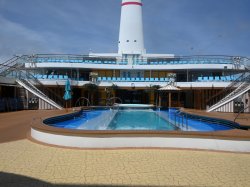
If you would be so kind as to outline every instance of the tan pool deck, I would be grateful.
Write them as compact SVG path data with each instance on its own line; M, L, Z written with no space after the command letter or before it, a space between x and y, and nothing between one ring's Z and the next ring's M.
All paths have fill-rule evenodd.
M217 187L221 186L230 187L250 187L250 154L194 150L162 149L98 149L94 150L80 149L68 149L44 145L36 143L27 139L29 133L32 120L39 118L44 118L65 113L65 111L19 111L21 112L0 113L0 186L104 186L140 186L193 187ZM235 114L210 113L208 114L201 111L190 110L187 112L205 115L211 115L218 118L233 119ZM236 134L244 134L244 138L250 137L250 131L242 131L238 130ZM243 125L248 125L248 115L245 119L241 119Z

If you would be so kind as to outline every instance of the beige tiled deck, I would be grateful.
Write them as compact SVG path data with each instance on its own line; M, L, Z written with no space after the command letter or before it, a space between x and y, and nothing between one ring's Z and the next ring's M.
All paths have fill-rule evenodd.
M137 185L160 186L220 186L245 187L250 186L250 154L223 153L180 150L160 150L154 149L142 150L138 149L124 150L77 150L49 147L33 143L28 140L20 140L12 142L0 144L0 171L3 172L26 176L40 180L40 182L34 181L30 179L14 180L15 175L3 178L4 175L0 175L0 186L4 186L8 184L30 184L28 183L41 185L46 183L57 184L86 184L93 185L95 184L136 186Z
M49 116L61 113L61 112L42 111L38 112L34 111L27 111L15 113L0 114L0 137L3 137L0 144L0 186L45 186L62 185L69 186L74 185L93 186L97 185L116 186L171 186L214 187L222 186L229 187L246 187L250 186L250 154L229 153L204 151L186 150L150 149L87 150L67 149L47 146L35 143L25 138L24 134L28 132L31 116ZM8 133L15 132L15 127L19 127L19 132L15 135L22 134L16 138L12 137L7 140L4 134ZM27 129L22 131L21 129Z

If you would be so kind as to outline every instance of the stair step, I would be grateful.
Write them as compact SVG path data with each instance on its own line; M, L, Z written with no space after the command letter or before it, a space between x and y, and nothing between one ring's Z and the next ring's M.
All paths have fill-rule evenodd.
M26 89L44 101L54 107L58 109L63 109L62 107L52 100L45 94L35 87L30 81L23 79L18 79L16 80L18 84Z

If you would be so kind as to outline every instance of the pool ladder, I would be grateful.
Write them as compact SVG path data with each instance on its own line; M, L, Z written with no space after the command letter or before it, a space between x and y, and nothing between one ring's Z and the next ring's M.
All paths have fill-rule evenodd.
M106 105L109 106L114 106L116 104L122 104L122 99L118 97L112 97L107 99L106 100ZM121 103L115 103L116 101L117 100ZM112 102L113 100L113 104Z
M174 125L180 129L180 127L184 128L186 126L187 131L188 129L188 121L187 114L185 113L179 112L181 111L177 111L176 110L175 115ZM178 123L177 121L178 119Z
M85 97L81 97L76 101L75 106L75 108L79 107L84 108L85 107L89 108L91 104L90 103L89 99ZM86 102L86 107L85 104L85 100Z

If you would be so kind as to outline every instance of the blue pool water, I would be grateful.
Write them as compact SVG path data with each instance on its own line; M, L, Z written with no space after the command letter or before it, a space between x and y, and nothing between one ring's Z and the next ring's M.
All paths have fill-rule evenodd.
M226 122L228 121L220 120L216 120L211 118L207 119L204 117L194 118L194 116L184 116L176 114L176 110L171 110L173 111L161 111L161 113L165 113L166 116L168 116L169 121L177 125L181 130L186 131L215 131L228 130L233 129L233 126L232 126Z
M155 111L151 110L139 111L141 110L121 110L123 111L119 111L111 122L108 127L109 130L177 130L177 128L173 125L156 114Z
M174 130L189 131L213 131L228 130L240 127L238 125L231 122L225 120L221 120L210 118L191 115L182 115L179 111L175 109L156 111L149 109L144 110L140 109L126 109L124 110L119 110L118 112L113 110L100 110L84 111L80 112L70 115L58 117L50 118L44 121L45 124L56 127L63 128L73 129L92 130L155 130L170 131Z
M85 112L81 113L81 115L74 117L70 120L63 121L57 122L52 126L54 126L63 128L72 129L76 129L80 127L81 125L85 124L89 121L96 118L101 115L105 111L103 110L94 110L96 111Z

